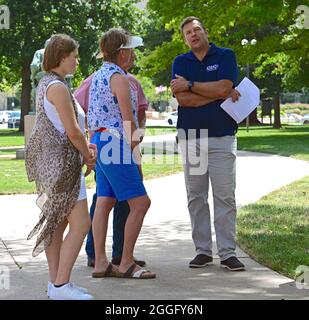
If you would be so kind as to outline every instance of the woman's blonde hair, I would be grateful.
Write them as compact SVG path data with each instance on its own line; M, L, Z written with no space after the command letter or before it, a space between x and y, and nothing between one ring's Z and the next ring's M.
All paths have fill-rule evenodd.
M73 51L79 47L79 44L73 39L69 36L65 34L56 34L51 37L46 47L44 52L43 65L43 70L47 72L54 68L58 67L60 64L62 59L70 55Z

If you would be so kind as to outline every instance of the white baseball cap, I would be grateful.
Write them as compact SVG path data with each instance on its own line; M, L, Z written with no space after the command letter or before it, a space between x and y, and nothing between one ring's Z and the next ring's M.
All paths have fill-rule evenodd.
M123 49L127 49L139 47L144 45L143 43L143 39L141 37L137 36L130 36L129 39L128 43L126 45L122 44L119 48L118 50ZM104 58L103 57L103 53L101 52L95 57L98 59Z
M141 37L137 36L130 36L129 39L129 41L127 45L124 45L122 44L119 49L124 49L135 48L141 46L143 46L143 39Z

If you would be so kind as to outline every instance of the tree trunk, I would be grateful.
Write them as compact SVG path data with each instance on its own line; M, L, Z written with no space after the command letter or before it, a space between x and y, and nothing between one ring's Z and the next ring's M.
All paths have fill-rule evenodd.
M249 118L249 125L252 126L258 126L263 124L258 120L257 115L257 109L256 109L250 113ZM246 119L244 119L240 124L240 126L246 126Z
M24 132L24 116L28 114L30 110L31 98L31 72L30 65L31 61L25 60L24 60L22 68L22 80L21 101L21 119L19 131Z
M261 125L261 122L258 120L257 115L257 109L256 109L249 115L249 119L250 125Z
M280 111L280 92L276 92L274 96L274 123L273 128L279 129L281 128Z

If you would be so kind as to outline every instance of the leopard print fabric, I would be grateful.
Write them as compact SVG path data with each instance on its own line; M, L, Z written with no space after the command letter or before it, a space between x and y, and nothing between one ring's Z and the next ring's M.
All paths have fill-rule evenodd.
M62 133L57 130L47 116L44 109L44 97L48 84L54 80L59 80L65 83L60 77L51 73L47 73L40 81L37 89L36 106L37 115L33 130L26 147L25 154L25 163L27 175L30 182L35 180L38 196L36 203L41 210L39 221L27 237L29 239L39 232L32 254L35 257L51 244L53 234L59 225L64 222L71 212L78 198L80 187L80 180L82 167L80 153L71 143L66 133ZM77 119L77 109L72 96L72 101Z

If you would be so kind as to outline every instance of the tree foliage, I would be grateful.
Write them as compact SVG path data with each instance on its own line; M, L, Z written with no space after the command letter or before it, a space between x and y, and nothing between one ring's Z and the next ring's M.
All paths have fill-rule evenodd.
M137 1L131 0L60 0L55 1L35 0L0 0L0 5L4 4L8 6L10 10L10 28L7 30L0 30L0 80L4 79L11 84L15 83L16 79L21 79L22 83L22 93L21 97L22 113L22 120L24 115L28 114L30 106L30 94L31 90L30 69L30 64L36 50L44 47L45 42L52 34L59 33L64 33L70 35L79 42L80 46L79 52L80 58L79 74L80 78L84 77L93 71L97 63L95 55L98 49L98 41L99 37L103 32L112 27L122 27L129 30L133 30L141 15L140 11L132 5ZM23 130L23 123L20 129Z
M152 54L155 49L163 44L165 47L171 41L173 32L165 29L160 17L154 16L153 11L144 11L143 21L141 21L139 33L143 36L144 42L144 48L142 54L138 54L137 65L136 70L140 73L145 77L149 77L156 87L163 84L166 85L170 82L170 63L165 64L165 57L166 51L162 49L158 54ZM159 62L163 66L160 70L156 67Z
M308 1L296 0L211 0L206 1L198 0L149 0L148 6L153 12L154 19L158 18L163 22L165 29L173 32L171 41L163 43L154 50L144 61L148 75L152 75L168 68L170 71L172 62L175 56L189 50L185 46L178 28L181 21L188 16L198 16L204 23L209 33L209 40L220 46L233 48L237 55L239 66L249 65L254 70L251 74L259 83L262 90L275 97L274 101L276 113L275 126L280 127L280 111L279 94L281 90L303 90L309 86L309 75L307 71L309 64L309 31L305 28L298 28L296 21L300 18L296 10L299 5L309 5ZM244 46L240 45L242 39L257 40L257 44Z
M206 1L198 0L168 0L164 1L156 0L149 0L149 7L153 12L154 20L159 17L167 30L173 31L172 41L159 45L145 61L145 68L149 68L150 74L163 70L171 63L176 55L188 50L185 46L178 28L181 21L187 16L197 16L204 22L209 34L210 41L214 42L221 46L231 47L236 52L239 64L245 64L260 65L254 76L261 78L269 77L269 70L275 77L279 75L282 81L282 87L289 89L300 89L309 85L309 76L305 69L308 65L309 33L308 29L300 29L296 27L297 13L295 9L305 1L292 0L288 1L282 0L239 0L235 1L225 0L210 0ZM257 45L244 47L240 44L243 38L257 40ZM164 56L164 63L160 62Z

